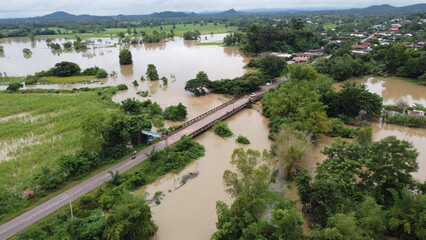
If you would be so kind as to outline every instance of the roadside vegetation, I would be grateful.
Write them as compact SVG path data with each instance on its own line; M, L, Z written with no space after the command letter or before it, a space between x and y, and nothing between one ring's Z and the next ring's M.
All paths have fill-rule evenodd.
M0 94L0 102L4 101L0 110L0 126L2 153L0 165L0 172L3 177L0 181L2 192L0 196L0 220L14 216L38 199L55 192L65 186L70 181L82 179L99 167L114 162L133 150L125 148L129 139L133 145L138 145L138 130L150 130L152 124L163 126L162 110L159 105L148 100L144 102L130 99L123 101L121 105L111 101L111 96L119 90L114 87L108 87L99 89L84 89L68 91L64 90L22 90L16 93L7 91ZM33 189L34 193L30 196L22 192ZM141 136L141 141L145 144L147 136Z
M223 137L230 137L234 134L233 133L229 128L226 122L218 121L217 120L214 124L213 129L216 135Z
M158 229L152 219L151 211L146 199L140 196L134 196L131 191L152 182L159 177L169 172L177 172L184 168L188 163L195 160L204 155L205 148L187 136L183 136L180 141L176 142L174 145L159 151L154 149L151 153L147 154L148 159L136 168L123 173L115 172L117 173L110 172L112 179L108 181L96 190L81 197L73 203L74 218L69 217L69 208L65 207L58 212L39 222L16 236L15 239L56 239L60 238L81 239L104 239L109 240L124 239L149 239L155 234Z

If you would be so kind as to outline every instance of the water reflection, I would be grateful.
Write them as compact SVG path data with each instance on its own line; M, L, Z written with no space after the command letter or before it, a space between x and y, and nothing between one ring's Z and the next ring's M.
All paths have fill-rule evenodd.
M130 64L126 65L120 65L120 72L123 76L128 77L134 76L133 75L134 73L133 68L133 64Z
M367 76L362 79L357 81L360 83L364 83L369 91L379 94L383 99L383 103L386 105L394 105L401 99L405 99L410 106L416 103L419 103L426 106L426 86L419 85L408 82L395 77L383 78L385 77L375 77ZM337 83L335 86L340 90L341 83Z
M167 44L166 42L163 42L159 43L143 43L143 48L144 46L145 50L152 51L161 50L165 50Z

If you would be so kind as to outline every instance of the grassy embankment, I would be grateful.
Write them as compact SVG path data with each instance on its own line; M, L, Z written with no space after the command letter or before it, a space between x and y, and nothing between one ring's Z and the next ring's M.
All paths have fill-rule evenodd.
M51 76L47 77L41 77L38 81L39 84L63 84L82 83L87 83L96 82L99 80L94 76L78 76L62 77ZM25 81L25 77L0 77L0 85L8 85L15 82L23 83Z
M175 30L172 25L166 25L162 26L163 30L168 34L172 28L176 37L181 37L185 32L198 30L203 35L214 33L214 34L225 33L235 31L238 27L227 27L223 24L219 24L215 25L212 23L208 23L203 26L190 24L177 24ZM127 34L127 28L107 28L103 31L98 32L78 33L74 33L70 30L66 33L65 29L60 28L48 28L56 31L59 29L61 30L62 34L50 35L36 35L35 38L62 38L75 39L75 36L79 36L83 39L91 38L110 37L117 37L118 33L122 32ZM156 31L161 32L160 26L156 27L137 27L136 29L138 33L137 36L141 36L139 32L143 31L147 33L151 33L155 30ZM130 32L133 36L133 27Z
M47 84L51 83L55 84L55 83L59 84L72 83L86 83L90 82L97 81L97 80L96 76L78 76L62 77L50 76L48 77L41 77L38 82L42 84Z

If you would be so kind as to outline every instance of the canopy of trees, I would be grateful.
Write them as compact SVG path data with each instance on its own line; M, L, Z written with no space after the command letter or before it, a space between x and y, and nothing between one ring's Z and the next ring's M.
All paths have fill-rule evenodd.
M120 65L125 65L132 64L133 62L132 58L132 54L131 54L130 50L126 49L124 49L120 51L119 56L119 61Z

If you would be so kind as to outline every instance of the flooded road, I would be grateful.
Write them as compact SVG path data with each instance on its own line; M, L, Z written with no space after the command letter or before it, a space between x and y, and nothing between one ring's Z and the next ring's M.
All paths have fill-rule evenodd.
M222 180L223 171L231 168L230 162L230 157L234 149L238 147L251 148L261 151L264 149L269 149L271 143L268 139L268 135L269 131L267 126L268 120L262 116L259 110L251 109L245 109L226 120L228 125L235 135L229 138L223 138L215 135L212 129L196 137L195 140L201 144L206 148L205 156L201 158L187 167L179 174L169 174L152 184L143 189L147 191L150 197L154 196L155 192L161 191L166 195L159 206L152 206L153 218L155 222L159 227L159 231L154 239L161 240L178 240L183 239L190 240L209 239L216 230L215 224L217 220L216 209L216 201L221 200L229 204L233 202L225 192ZM193 179L189 180L185 185L176 190L174 189L181 185L181 176L195 171L199 171L199 175ZM252 143L248 145L237 144L235 141L239 134L246 136Z

